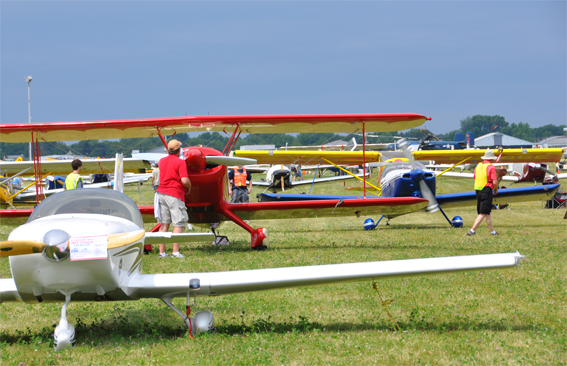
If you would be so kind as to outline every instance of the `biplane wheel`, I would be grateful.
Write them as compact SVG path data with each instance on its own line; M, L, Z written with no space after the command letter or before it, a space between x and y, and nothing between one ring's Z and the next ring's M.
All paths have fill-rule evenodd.
M254 247L251 249L259 251L263 251L267 250L268 247L264 245L262 245Z

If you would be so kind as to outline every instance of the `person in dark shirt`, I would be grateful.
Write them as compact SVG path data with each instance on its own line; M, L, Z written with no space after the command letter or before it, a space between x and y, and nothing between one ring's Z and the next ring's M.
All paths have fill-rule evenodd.
M249 203L249 195L252 189L252 178L250 172L246 170L242 165L238 165L236 169L232 169L228 174L229 184L228 192L231 197L231 203ZM248 182L248 189L247 186L247 181Z

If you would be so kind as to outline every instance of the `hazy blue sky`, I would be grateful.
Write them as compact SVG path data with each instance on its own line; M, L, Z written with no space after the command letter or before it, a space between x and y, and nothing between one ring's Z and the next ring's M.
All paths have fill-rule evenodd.
M96 2L62 1L21 2L1 1L1 123L27 123L27 86L23 76L32 75L32 121L37 122L140 118L192 115L351 113L371 113L412 112L433 117L425 126L435 132L442 133L458 128L461 119L477 114L502 115L509 122L527 122L533 127L549 124L565 124L567 118L566 1L491 1L469 2L454 1L354 2L180 2L104 1Z

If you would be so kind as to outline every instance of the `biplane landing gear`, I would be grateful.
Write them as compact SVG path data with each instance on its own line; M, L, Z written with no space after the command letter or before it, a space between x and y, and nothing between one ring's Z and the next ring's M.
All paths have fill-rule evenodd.
M230 242L227 236L225 236L217 235L216 231L215 230L219 225L220 227L220 223L215 223L210 226L212 232L215 236L215 240L212 243L212 245L220 245L224 246L226 245L230 245Z
M66 314L67 308L70 302L71 298L71 294L70 293L64 294L66 299L61 312L61 318L59 323L54 332L54 342L56 346L56 352L57 352L65 348L70 347L75 340L75 330L74 326L67 321Z
M267 245L269 244L268 231L267 229L262 228L258 228L252 233L251 238L251 245L253 250L263 251L267 249Z

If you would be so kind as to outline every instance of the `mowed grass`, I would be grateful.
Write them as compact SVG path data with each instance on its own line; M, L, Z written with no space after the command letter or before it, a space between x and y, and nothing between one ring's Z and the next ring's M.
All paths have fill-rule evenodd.
M541 202L511 204L509 209L493 211L493 221L501 236L491 237L484 223L473 238L464 236L476 216L475 207L445 210L449 218L458 215L464 218L465 229L451 229L440 213L429 214L420 212L393 219L387 227L383 221L375 231L363 231L362 224L366 218L310 219L255 221L252 226L269 228L271 247L263 253L250 250L250 235L232 223L225 223L219 231L231 239L231 246L213 247L209 243L181 245L188 258L159 260L155 253L144 257L143 273L219 271L493 253L518 251L526 257L519 266L512 269L381 280L376 285L383 300L394 299L388 308L401 331L395 330L370 281L366 282L280 290L199 299L192 312L208 309L214 313L216 331L190 339L182 320L160 300L150 299L129 302L71 303L67 317L75 325L77 341L74 348L54 353L52 333L60 318L61 304L0 303L0 358L2 365L95 364L140 365L205 364L234 365L269 364L381 364L482 365L495 364L562 365L567 362L567 323L566 268L567 220L563 220L564 210L545 210ZM444 178L438 184L445 193L472 190L472 181ZM127 187L127 193L140 204L152 204L152 189L144 184L141 198L136 187ZM342 183L314 187L313 193L345 194ZM0 273L2 278L11 277L8 259L1 258ZM13 228L2 226L0 240L5 240ZM186 299L176 299L176 305L182 310Z

